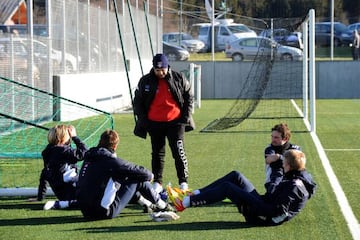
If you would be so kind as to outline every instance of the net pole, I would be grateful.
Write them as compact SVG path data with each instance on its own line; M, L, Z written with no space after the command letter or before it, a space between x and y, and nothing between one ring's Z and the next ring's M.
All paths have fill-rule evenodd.
M148 14L148 1L144 1L143 3L144 7L144 11L146 23L149 39L151 52L152 56L154 56L154 52L153 47L151 35L149 26L147 12Z
M9 119L19 122L23 123L27 125L33 126L41 129L46 130L47 130L48 132L49 128L36 124L26 120L22 119L12 116L5 114L0 112L0 116L2 116Z
M138 58L139 62L142 75L144 75L142 64L141 58L139 50L138 42L136 34L136 31L134 25L132 13L130 4L129 0L127 0L127 4L130 18L132 28L135 42Z
M303 24L303 114L304 122L308 123L309 119L308 118L308 72L308 20L307 18ZM308 124L307 124L306 125L309 132L310 128Z
M196 93L197 97L197 107L200 108L201 108L201 65L196 65L197 72L196 73L196 81L197 89L196 88L197 95Z
M195 65L194 63L190 63L189 70L189 78L191 86L191 92L193 96L194 94L195 87L194 74L194 69ZM194 107L195 103L193 102L192 114L193 112L194 114L195 109Z
M119 22L118 11L116 0L113 0L115 14L118 31L119 39L122 50L123 59L125 67L125 71L126 73L129 90L129 92L131 100L132 108L134 108L133 95L131 90L131 86L128 68L128 66L125 54L124 45L121 31ZM134 111L133 114L135 123L136 121L136 116Z

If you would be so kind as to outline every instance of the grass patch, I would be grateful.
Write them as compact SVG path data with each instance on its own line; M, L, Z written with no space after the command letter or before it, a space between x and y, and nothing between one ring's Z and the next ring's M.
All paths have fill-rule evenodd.
M43 202L28 202L22 198L1 198L0 203L0 234L3 239L62 239L170 239L174 240L195 239L313 239L352 239L349 232L312 141L309 133L294 133L291 141L301 146L308 158L307 166L318 185L318 190L303 211L291 221L276 227L251 227L244 223L244 219L231 203L217 204L190 209L178 214L182 217L177 221L160 223L152 222L147 214L142 213L141 208L132 204L122 212L119 217L111 220L93 221L85 221L78 210L64 210L42 211ZM225 114L231 105L232 100L202 100L202 109L196 109L194 116L197 126L196 130L186 134L185 145L189 161L190 178L189 183L191 188L198 188L234 169L240 170L252 181L259 191L263 193L264 170L263 151L270 140L270 132L264 132L200 133L199 131L214 119ZM356 143L359 115L351 116L359 107L360 101L334 101L320 100L318 104L318 134L325 148L350 148L349 142ZM115 128L119 133L121 138L117 154L123 158L144 166L150 168L150 139L143 140L133 135L134 120L132 114L120 114L114 116ZM359 169L360 164L355 155L332 154L328 155L343 186L349 184L344 189L355 212L360 212L357 202L358 192L352 190L358 188L356 171L347 168ZM169 148L167 148L164 181L177 184L175 169ZM38 172L34 172L34 178L38 178ZM270 131L272 123L268 127Z

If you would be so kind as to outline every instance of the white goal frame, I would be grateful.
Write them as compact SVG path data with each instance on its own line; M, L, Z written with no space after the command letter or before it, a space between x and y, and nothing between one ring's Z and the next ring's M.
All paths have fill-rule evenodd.
M310 9L308 14L305 20L302 24L303 33L303 97L303 119L308 131L315 133L316 131L316 83L315 60L315 9Z

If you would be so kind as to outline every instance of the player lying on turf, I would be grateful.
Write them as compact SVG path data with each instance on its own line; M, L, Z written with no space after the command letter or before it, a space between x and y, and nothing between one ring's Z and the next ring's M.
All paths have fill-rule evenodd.
M306 159L304 153L298 150L289 150L285 152L283 164L284 172L284 176L281 182L275 187L274 191L266 195L261 195L257 192L252 183L239 172L233 171L203 188L190 192L184 192L178 189L167 187L169 198L173 203L178 211L182 211L187 208L210 204L218 202L228 198L237 206L240 213L243 214L248 223L259 225L277 225L290 220L295 216L304 208L307 200L315 193L316 185L313 181L311 176L305 169Z

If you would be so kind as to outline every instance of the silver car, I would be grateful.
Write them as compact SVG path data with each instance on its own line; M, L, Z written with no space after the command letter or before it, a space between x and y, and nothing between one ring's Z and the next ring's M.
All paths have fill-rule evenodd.
M252 60L257 57L261 57L263 56L270 57L273 53L276 59L290 61L295 60L299 61L302 60L303 54L302 50L294 47L284 46L268 38L264 37L244 37L227 44L225 52L227 58L232 58L232 61Z
M172 32L170 33L164 33L163 36L163 41L173 45L176 45L181 47L193 53L194 52L201 52L205 45L202 41L198 40L192 38L192 36L186 33Z

